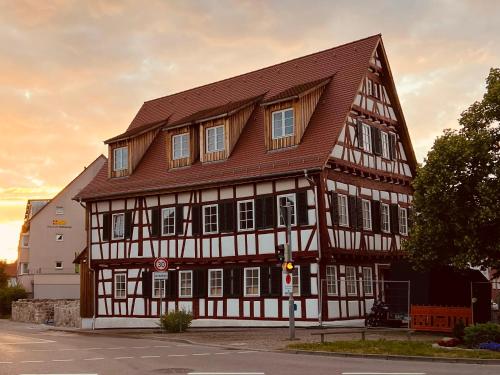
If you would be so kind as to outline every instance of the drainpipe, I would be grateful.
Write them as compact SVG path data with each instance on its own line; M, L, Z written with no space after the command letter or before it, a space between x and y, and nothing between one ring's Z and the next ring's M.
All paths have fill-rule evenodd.
M318 322L321 327L322 325L322 304L321 281L320 272L321 250L320 234L319 225L319 213L317 196L318 192L316 182L312 178L308 176L306 168L304 171L304 177L307 179L311 186L314 186L314 194L315 214L317 231L317 235L318 261L317 283L318 297L319 306L318 313Z

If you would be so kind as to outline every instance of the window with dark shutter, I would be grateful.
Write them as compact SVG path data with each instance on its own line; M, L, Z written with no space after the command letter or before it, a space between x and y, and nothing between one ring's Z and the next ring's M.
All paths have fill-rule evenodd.
M151 233L152 237L158 237L160 234L160 212L159 208L156 207L151 209Z
M389 142L390 158L391 160L395 160L397 156L396 150L397 144L396 135L392 133L390 133L389 136Z
M356 228L359 229L363 228L363 220L362 203L362 199L360 198L356 198Z
M307 297L311 295L311 282L310 265L308 264L304 264L306 265L301 265L300 270L300 282L301 290L300 292L302 297Z
M390 207L390 216L391 232L395 234L399 234L399 208L397 204L391 204Z
M199 205L194 205L192 208L192 235L197 236L201 234L201 206Z
M271 228L276 226L277 217L276 214L276 208L275 197L273 196L266 196L265 199L264 203L265 209L265 228Z
M262 297L266 297L270 296L270 273L269 266L262 266L260 270L260 296Z
M356 229L358 224L357 215L357 210L356 197L352 196L349 196L348 199L349 219L349 223L351 228Z
M177 285L178 275L176 271L168 271L168 277L166 289L166 297L170 299L175 299L177 296L178 289Z
M198 297L202 298L207 296L207 292L208 276L207 270L203 269L198 269L193 271L193 297Z
M264 196L256 199L255 202L255 208L256 228L259 229L272 228L275 224L276 220L275 209L275 203L274 196Z
M232 273L232 269L228 268L224 269L223 270L223 297L227 297L232 295L233 287L233 280L232 282L233 277Z
M301 225L307 225L309 224L308 215L308 210L307 191L301 191L296 193L297 200L297 204L298 224Z
M334 192L331 192L331 210L332 220L332 224L337 225L339 224L339 209L338 198L338 194Z
M146 270L142 272L142 286L143 296L146 297L151 298L152 296L152 272L148 270Z
M356 125L356 130L358 142L358 146L359 148L363 148L363 123L359 120L357 120Z
M242 268L232 268L224 270L224 280L223 284L224 292L224 296L229 297L240 297L242 294L241 270Z
M111 215L108 213L104 213L103 216L103 224L102 222L103 228L103 236L102 240L104 241L108 241L110 240L111 228Z
M372 221L372 229L374 233L380 233L381 229L381 218L380 205L380 201L372 201L371 205Z
M223 202L223 203L219 204L219 231L223 233L226 232L233 232L235 228L235 205L234 201Z
M281 296L282 290L282 268L278 266L274 266L270 268L270 296L273 297L277 297Z
M175 210L175 216L176 224L175 222L176 229L175 227L176 234L181 235L183 235L184 231L183 222L184 222L183 211L183 206L177 206Z
M381 155L382 153L382 146L381 133L380 129L376 128L377 127L372 127L371 131L372 135L372 147L373 153L377 155Z
M133 222L132 224L132 211L126 211L125 214L125 221L124 232L124 236L126 239L130 239L131 238Z

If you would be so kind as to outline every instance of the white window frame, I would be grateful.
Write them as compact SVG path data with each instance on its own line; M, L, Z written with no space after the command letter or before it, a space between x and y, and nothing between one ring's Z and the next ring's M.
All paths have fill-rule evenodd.
M173 160L177 160L189 157L190 148L189 141L189 133L181 133L183 134L179 134L172 136L172 158ZM180 150L179 155L176 156L176 140L179 140L178 146L179 144ZM184 148L184 138L186 138L185 146Z
M219 220L218 218L219 214L218 209L218 205L216 204L213 204L209 205L204 205L203 208L203 233L206 234L211 234L218 233L219 231ZM215 216L215 220L216 230L214 231L206 231L206 215L205 210L208 208L213 208L211 207L215 207L215 212L216 210Z
M399 229L399 233L402 235L408 235L408 213L407 208L399 207L398 205L398 209Z
M389 160L390 158L390 153L389 146L390 148L389 141L389 134L386 132L381 132L381 137L382 153L382 157Z
M176 231L176 211L175 207L167 207L162 209L161 222L161 226L162 236L168 236L175 235ZM165 212L173 212L173 219L172 232L166 232L165 229Z
M55 214L58 215L64 215L64 207L62 206L56 206L55 209Z
M345 271L346 292L347 296L355 296L358 294L357 287L357 278L356 267L354 266L346 266ZM348 270L352 270L350 269L354 270L354 278L353 280L349 274L348 276ZM352 285L354 289L355 290L350 292L349 290L351 285Z
M255 226L255 204L253 199L248 199L250 200L244 200L238 201L237 210L238 230L241 231L245 231L254 230ZM241 223L241 204L248 204L246 203L251 203L251 204L252 215L251 213L252 227L242 228ZM248 218L244 220L246 221L245 222L249 220ZM249 210L245 210L246 213Z
M112 229L111 227L112 235L112 240L119 240L124 239L125 235L125 214L123 213L118 213L116 214L112 214ZM115 221L117 216L122 216L122 235L120 236L115 236Z
M271 115L272 139L277 139L289 137L293 136L295 132L295 116L294 109L292 107L281 110L271 112ZM292 130L290 134L286 134L285 117L286 112L291 112L292 114ZM274 115L280 113L281 113L282 117L281 118L281 124L279 124L279 125L281 129L281 135L276 135L275 128L275 126Z
M372 140L371 127L363 122L362 127L362 132L363 146L363 150L368 153L372 153Z
M224 151L225 147L225 132L224 125L219 125L211 127L210 127L206 129L205 134L206 134L205 138L206 142L206 153L210 153L215 152ZM222 146L218 148L217 139L217 135L218 129L222 129ZM209 133L213 131L214 133L214 148L210 150Z
M338 194L337 196L338 202L339 226L348 227L349 225L349 217L348 200L348 196L344 194Z
M224 278L223 269L209 269L208 274L208 297L223 297L223 288ZM212 274L217 274L215 273L220 273L220 278L216 278L221 280L220 281L220 293L213 293L212 290L212 285L213 281L212 278Z
M366 230L372 230L372 219L371 206L371 202L370 200L362 199L362 209L363 229Z
M152 297L155 298L160 298L160 284L161 286L161 298L165 298L166 296L166 280L164 279L158 279L160 280L155 279L155 273L157 272L153 272L152 289L153 293ZM157 285L158 282L158 287Z
M193 274L191 270L182 270L184 271L179 271L179 298L192 298L193 292ZM189 287L190 293L188 294L182 293L182 275L186 275L189 274Z
M61 270L62 268L63 270L63 262L61 261L55 261L55 269ZM60 266L56 265L59 263L60 263Z
M373 296L373 271L371 267L364 267L362 268L363 282L363 294L366 296ZM365 271L369 271L369 278L368 275L365 274Z
M118 171L127 170L128 168L128 148L129 147L125 146L123 147L119 147L114 149L113 152L113 169L114 171Z
M29 263L25 262L21 262L20 265L20 275L30 274L29 273Z
M295 296L300 297L301 293L301 274L300 270L301 266L295 265L294 269L292 272L292 288L293 296Z
M381 203L381 231L384 233L390 233L391 229L391 225L390 210L389 204L383 203ZM386 221L387 225L387 229L383 227Z
M244 297L260 297L260 292L261 288L260 283L260 267L251 267L247 268L244 268ZM257 270L257 287L258 291L255 295L255 293L249 294L251 293L247 293L247 271L254 271Z
M114 299L126 299L127 297L127 274L123 272L124 273L115 273L114 276L113 280L114 284L113 283L114 295ZM124 289L119 289L117 288L118 284L122 284L123 282L124 286ZM123 277L121 276L125 277L123 281L119 281L116 279ZM120 295L116 293L119 291L123 292L123 296L120 292Z
M327 295L330 296L337 296L338 294L337 273L337 269L336 265L327 265L326 268L326 275Z
M284 219L282 222L281 212L280 199L283 198L292 198L293 204L293 211L291 216L292 220L291 226L295 226L297 221L297 205L296 194L294 193L290 193L286 194L282 194L277 196L277 199L276 204L277 202L278 227L285 227Z

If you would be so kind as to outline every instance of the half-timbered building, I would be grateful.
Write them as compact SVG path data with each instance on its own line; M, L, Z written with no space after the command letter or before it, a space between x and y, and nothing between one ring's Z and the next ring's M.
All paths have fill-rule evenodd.
M296 307L295 315L299 325L330 321L360 319L369 311L378 291L377 280L383 279L393 260L401 256L401 243L407 235L412 192L410 184L415 171L416 161L381 37L377 35L371 37L186 91L145 102L125 132L106 141L109 149L109 162L78 196L86 205L88 224L88 251L78 258L86 264L82 268L82 317L94 319L95 327L152 326L157 322L162 299L162 312L185 308L194 314L195 324L226 325L279 325L288 319L287 297L283 292L282 272L278 259L278 246L286 241L286 230L279 208L289 203L293 206L291 242L296 267L293 278ZM153 260L157 257L169 258L169 276L167 281L154 281Z

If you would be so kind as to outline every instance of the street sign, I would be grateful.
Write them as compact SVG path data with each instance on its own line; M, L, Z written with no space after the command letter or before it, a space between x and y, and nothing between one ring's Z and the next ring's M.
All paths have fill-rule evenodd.
M168 269L168 260L165 258L163 258L159 257L161 258L156 258L154 262L154 267L156 272L160 272L165 271Z
M167 280L168 278L168 272L154 272L154 279L157 280Z
M284 294L287 295L291 295L293 292L293 287L292 276L290 273L286 272L284 276Z

